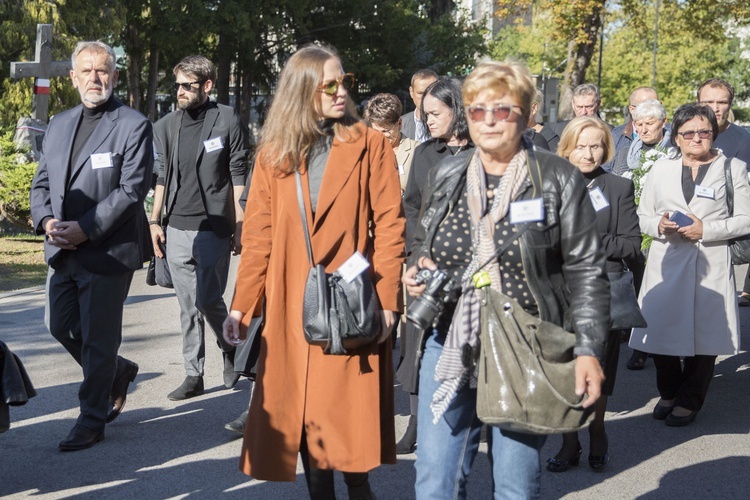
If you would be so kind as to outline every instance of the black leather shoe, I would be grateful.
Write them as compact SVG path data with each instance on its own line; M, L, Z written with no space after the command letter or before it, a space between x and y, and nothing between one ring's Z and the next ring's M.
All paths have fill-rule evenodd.
M245 410L238 418L231 422L225 424L224 428L228 430L236 433L242 436L243 435L249 412L249 410Z
M553 472L563 472L567 471L570 467L578 465L582 454L582 450L579 444L579 447L575 454L571 457L567 459L560 459L553 457L548 459L546 467L548 471Z
M410 415L407 428L403 436L396 444L396 451L397 455L401 455L414 453L416 449L417 431L417 415Z
M236 349L229 352L224 352L223 357L224 361L223 378L225 386L230 389L234 387L240 378L240 374L234 370L234 360Z
M187 376L181 385L175 390L168 394L168 400L177 401L187 399L203 394L204 390L204 386L203 377L199 376Z
M62 451L76 451L86 449L91 447L104 439L104 430L97 431L91 430L77 424L71 431L65 440L59 443L59 449Z
M648 354L642 351L634 350L631 356L626 365L626 368L630 370L640 370L644 369Z
M112 408L109 413L106 419L106 423L110 423L117 418L124 408L127 398L127 391L130 383L133 382L139 370L139 366L136 363L123 359L122 365L118 363L118 368L122 367L117 373L112 387L110 399L112 404Z
M695 420L695 418L698 412L693 410L690 414L683 416L677 416L671 413L665 418L665 425L672 427L681 427L686 426Z
M672 413L673 406L664 406L657 403L653 410L652 415L654 419L659 420L664 420Z

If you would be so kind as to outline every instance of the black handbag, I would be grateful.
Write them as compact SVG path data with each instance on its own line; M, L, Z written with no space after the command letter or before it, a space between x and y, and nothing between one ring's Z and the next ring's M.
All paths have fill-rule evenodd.
M647 328L647 323L638 304L636 293L634 288L633 275L631 271L626 270L619 272L609 272L608 275L610 283L610 330L626 330L634 328Z
M252 318L246 332L245 341L236 347L234 362L234 371L245 377L255 380L257 373L257 363L259 358L261 343L262 332L265 322L265 300L261 309L260 316Z
M740 265L750 263L750 234L733 239L729 241L729 248L733 265ZM724 165L726 201L730 218L733 216L733 211L734 189L731 171L731 158L726 158Z
M371 343L379 336L379 319L377 313L380 308L375 290L368 272L362 272L349 283L338 272L326 273L324 265L314 265L311 242L304 203L300 174L297 171L295 175L298 201L310 268L304 292L303 307L303 328L307 342L313 345L323 346L325 354L346 355L348 350L362 347Z
M155 261L155 281L157 285L166 288L174 288L169 267L167 260L167 255L166 244L159 242L160 248L164 257L160 258L155 256L153 258Z

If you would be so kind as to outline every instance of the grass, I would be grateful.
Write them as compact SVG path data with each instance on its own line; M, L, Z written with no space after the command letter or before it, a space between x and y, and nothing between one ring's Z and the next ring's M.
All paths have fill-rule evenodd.
M0 235L0 292L15 290L28 287L42 285L46 282L47 267L44 261L43 250L43 237L28 235Z

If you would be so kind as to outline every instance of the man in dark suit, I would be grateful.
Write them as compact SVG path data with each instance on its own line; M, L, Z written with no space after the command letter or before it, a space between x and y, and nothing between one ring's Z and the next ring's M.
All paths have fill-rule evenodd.
M420 69L412 76L409 89L409 92L416 108L413 112L407 113L401 116L401 120L402 124L401 131L404 136L420 143L424 142L430 138L430 134L422 120L420 112L422 97L427 87L438 79L438 74L429 69Z
M180 317L183 336L183 355L186 377L182 384L168 395L169 400L182 400L202 394L205 357L204 325L207 321L214 333L224 358L224 383L229 389L235 385L239 376L234 370L235 347L222 338L222 324L228 313L223 297L227 282L231 250L240 254L243 212L239 204L246 180L248 151L247 132L233 108L211 102L208 96L216 80L215 66L204 56L188 56L173 68L179 109L158 121L154 131L158 175L150 226L154 251L158 257L162 255L160 245L166 242L168 263L180 308ZM167 224L166 235L161 228Z
M149 188L153 164L152 129L150 122L141 114L125 106L111 95L118 75L114 51L102 42L79 42L72 56L71 81L80 94L82 105L53 117L46 133L39 165L31 188L31 210L37 234L45 234L45 258L48 264L46 323L51 333L83 368L84 379L79 389L80 413L75 426L59 447L63 452L89 448L103 439L105 424L118 416L124 405L128 386L139 370L136 364L117 355L122 336L123 305L134 273L151 255L143 202Z

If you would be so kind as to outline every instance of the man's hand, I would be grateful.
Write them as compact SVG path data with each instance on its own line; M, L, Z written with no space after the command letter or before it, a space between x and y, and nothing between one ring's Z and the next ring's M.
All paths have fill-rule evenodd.
M77 246L89 239L81 228L77 221L60 221L56 219L48 221L46 229L50 244L66 250L75 250Z
M575 371L575 392L579 397L585 393L589 396L583 403L584 408L589 407L594 404L599 397L601 392L601 385L604 378L603 372L600 364L597 358L593 356L579 356L576 358Z
M242 231L243 221L237 221L235 231L231 243L231 248L233 255L240 255L242 250Z
M159 243L163 244L166 239L163 230L161 226L157 224L151 224L149 227L151 236L154 253L156 257L160 258L164 258L164 254L162 253L161 248Z

